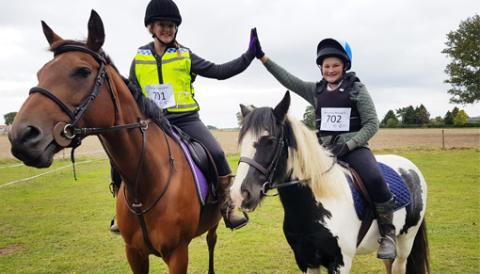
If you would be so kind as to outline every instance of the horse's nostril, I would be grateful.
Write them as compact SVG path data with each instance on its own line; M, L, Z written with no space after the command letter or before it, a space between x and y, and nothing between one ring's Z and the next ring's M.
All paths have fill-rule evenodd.
M242 195L245 201L250 201L251 196L250 192L246 190L242 190Z
M33 142L37 137L41 135L41 131L36 127L32 126L26 126L23 131L21 135L20 139L22 143Z

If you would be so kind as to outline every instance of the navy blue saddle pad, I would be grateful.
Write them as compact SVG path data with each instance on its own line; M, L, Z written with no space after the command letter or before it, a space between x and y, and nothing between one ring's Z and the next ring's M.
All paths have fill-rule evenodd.
M395 210L398 210L406 206L410 203L411 199L411 195L409 190L403 179L400 176L394 169L382 163L378 163L379 167L382 172L386 182L390 190L394 196L396 203ZM362 219L364 215L366 207L366 203L363 197L359 191L355 188L351 180L350 176L347 176L352 193L353 198L356 211L359 218Z

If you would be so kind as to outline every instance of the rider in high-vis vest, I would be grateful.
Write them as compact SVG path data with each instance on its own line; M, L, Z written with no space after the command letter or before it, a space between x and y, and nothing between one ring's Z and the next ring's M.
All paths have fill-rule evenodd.
M191 50L179 44L176 40L178 28L182 21L177 5L171 0L151 0L147 7L144 22L153 38L152 42L138 49L131 66L129 80L139 88L143 94L156 102L163 111L169 122L202 143L209 151L215 162L219 176L218 181L219 185L217 193L217 198L221 204L220 208L226 227L233 229L240 228L247 224L248 220L245 216L235 215L228 191L231 183L231 170L222 149L214 137L200 119L199 114L199 106L194 97L195 92L192 84L197 75L222 80L237 75L246 69L254 58L256 53L253 34L251 36L249 46L247 51L239 57L229 62L218 65L203 59L191 52ZM111 231L118 232L118 226L112 221ZM114 190L119 183L118 177L116 183L113 179Z

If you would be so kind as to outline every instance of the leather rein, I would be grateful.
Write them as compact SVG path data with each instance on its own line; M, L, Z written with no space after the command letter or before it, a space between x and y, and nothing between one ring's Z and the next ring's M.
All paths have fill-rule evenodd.
M30 89L29 94L40 93L56 104L70 119L70 123L59 122L54 126L53 133L55 142L61 147L71 147L71 159L73 166L75 180L76 178L74 152L77 147L81 145L81 140L85 137L91 135L100 135L105 133L127 129L139 128L142 135L142 144L140 160L137 167L134 183L133 202L129 203L126 192L126 187L124 187L124 194L127 207L134 215L138 216L142 230L144 242L153 254L160 257L162 256L160 252L154 248L148 236L148 232L144 218L144 215L150 211L159 201L164 195L170 186L172 175L174 171L174 160L169 142L165 132L162 129L168 149L169 165L169 175L166 185L159 195L151 205L145 208L139 198L140 179L141 171L143 167L147 142L147 132L150 119L143 119L139 118L138 122L112 126L107 128L94 128L78 127L79 123L89 107L97 97L104 82L108 82L108 89L115 107L115 113L117 114L118 108L116 99L105 67L110 64L103 52L99 53L93 51L84 46L75 44L66 44L60 46L54 50L54 56L67 52L78 51L86 53L90 55L99 63L100 67L97 73L94 86L91 92L78 107L71 111L69 106L66 104L48 89L36 86Z

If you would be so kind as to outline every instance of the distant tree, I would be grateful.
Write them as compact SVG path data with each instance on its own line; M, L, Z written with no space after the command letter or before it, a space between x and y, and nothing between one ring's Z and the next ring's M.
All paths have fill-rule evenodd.
M410 104L410 106L402 108L396 110L397 116L400 117L403 125L412 125L416 124L416 116L415 109Z
M453 121L454 117L451 111L447 111L447 113L445 115L444 120L444 124L447 125L453 125Z
M454 103L471 104L480 101L480 16L477 14L461 22L457 30L449 32L447 36L446 48L441 52L452 58L452 62L446 66L445 72L451 77L444 82L451 84L452 88L448 90L448 94L454 95L450 98L450 102Z
M214 126L210 125L207 125L207 128L210 130L218 130L218 128Z
M415 113L416 119L415 124L417 124L423 126L428 125L430 120L430 114L427 110L423 104L421 104L421 105L415 108Z
M15 117L17 113L18 112L10 112L4 115L5 124L7 125L11 125L12 124Z
M468 116L464 110L460 110L454 118L453 122L455 126L464 126L468 121Z
M444 119L440 116L439 116L435 117L436 118L430 120L430 124L433 126L437 127L441 127L445 125Z
M386 127L390 128L393 127L397 127L399 123L399 121L395 114L393 110L389 110L383 119L380 124L382 127Z
M316 121L315 111L312 105L308 105L305 110L305 113L303 114L303 118L302 122L308 127L312 129L315 129L315 119Z
M454 107L452 110L452 116L453 118L458 114L459 110L459 108L458 107Z

